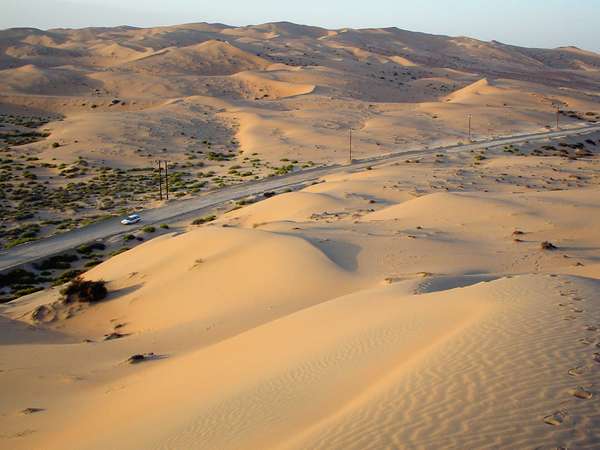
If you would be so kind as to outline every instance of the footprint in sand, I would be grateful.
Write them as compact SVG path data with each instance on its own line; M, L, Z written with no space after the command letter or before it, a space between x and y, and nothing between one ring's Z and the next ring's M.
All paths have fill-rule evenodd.
M570 390L570 394L577 398L587 400L592 398L593 394L593 393L580 386L579 386L575 389Z
M566 321L572 321L577 319L577 317L573 316L567 316L563 319Z
M575 313L583 313L584 311L584 310L576 308L572 308L571 311Z
M593 358L593 359L596 363L600 364L600 353L594 353Z
M589 325L584 328L588 331L590 331L594 332L599 330L599 328L595 326Z
M594 343L593 341L587 338L583 338L579 339L579 342L584 345L590 345Z
M558 426L562 424L566 418L567 418L568 414L566 410L559 410L561 411L557 411L550 415L544 417L544 419L543 419L545 423L554 426Z

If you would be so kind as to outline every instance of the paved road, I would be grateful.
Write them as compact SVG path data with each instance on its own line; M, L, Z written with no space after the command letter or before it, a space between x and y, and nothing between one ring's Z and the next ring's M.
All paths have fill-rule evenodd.
M371 165L391 162L398 160L435 153L454 153L468 151L486 146L487 147L521 143L527 141L534 141L600 131L600 126L593 125L551 132L497 137L465 145L455 145L443 147L411 149L364 159L353 161L351 165L342 165L338 164L310 169L282 176L246 183L209 192L187 200L174 201L164 206L139 212L143 218L143 224L138 227L125 227L120 224L120 218L114 218L61 234L18 246L4 252L0 252L0 271L20 266L56 254L73 249L82 244L115 236L121 234L133 232L145 225L171 222L189 217L200 216L208 210L233 200L310 182L326 175L345 170L358 170Z

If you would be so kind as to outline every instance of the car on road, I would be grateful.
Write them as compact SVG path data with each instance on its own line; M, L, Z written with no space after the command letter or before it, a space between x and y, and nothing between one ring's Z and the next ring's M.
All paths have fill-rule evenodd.
M141 221L141 217L137 214L132 214L121 220L121 224L126 225L131 225L137 223Z

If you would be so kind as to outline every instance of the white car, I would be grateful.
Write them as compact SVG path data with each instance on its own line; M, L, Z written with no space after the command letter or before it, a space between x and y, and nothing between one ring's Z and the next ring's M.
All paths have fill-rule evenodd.
M141 217L137 214L132 214L121 220L121 224L126 225L131 225L137 223L141 221Z

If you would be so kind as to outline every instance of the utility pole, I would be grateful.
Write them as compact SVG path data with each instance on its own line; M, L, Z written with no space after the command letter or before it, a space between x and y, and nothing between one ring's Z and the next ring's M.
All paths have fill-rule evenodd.
M349 163L352 164L352 128L350 128L349 131Z
M469 140L471 143L472 139L472 135L471 126L472 115L470 113L468 116L468 126Z
M159 192L161 202L163 200L162 181L162 167L161 160L157 160L158 164L159 182Z
M165 167L165 177L166 195L166 200L169 200L169 189L168 170L168 162L166 161L164 161Z

